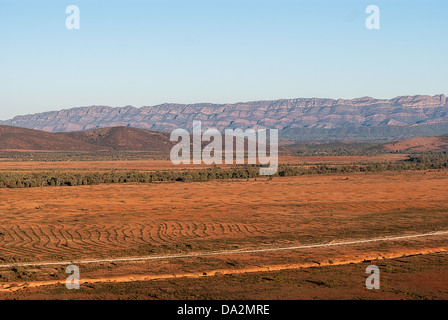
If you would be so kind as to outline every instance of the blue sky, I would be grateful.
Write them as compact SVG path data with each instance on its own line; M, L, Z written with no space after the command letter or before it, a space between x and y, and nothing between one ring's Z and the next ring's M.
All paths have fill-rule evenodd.
M448 93L448 36L448 4L446 0L328 1L242 0L195 0L121 1L107 0L72 1L0 0L0 119L7 119L17 115L91 105L132 106L154 105L166 102L187 103L207 102L218 103L285 98L310 97L351 98L363 96L389 98L401 95ZM365 9L372 3L380 8L381 30L367 30ZM80 9L81 30L66 30L67 5L77 5Z

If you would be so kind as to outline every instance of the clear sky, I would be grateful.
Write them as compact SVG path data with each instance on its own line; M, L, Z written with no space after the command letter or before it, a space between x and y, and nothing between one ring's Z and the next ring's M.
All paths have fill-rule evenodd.
M7 119L17 115L91 105L132 106L154 105L166 102L189 103L207 102L218 103L285 98L310 97L351 98L365 96L389 98L401 95L448 93L448 0L374 0L328 1L242 0L161 0L153 1L119 0L44 0L0 0L0 119ZM372 3L380 8L380 30L369 30L365 27L366 7ZM80 30L67 30L65 8L76 4L80 10Z

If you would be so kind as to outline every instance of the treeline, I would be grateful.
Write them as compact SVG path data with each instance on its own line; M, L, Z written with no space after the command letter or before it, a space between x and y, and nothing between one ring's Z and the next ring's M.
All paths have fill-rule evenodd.
M415 155L410 155L408 161L409 162L416 164L427 169L438 169L447 168L448 158L448 152L444 151L446 152L426 153Z
M99 151L95 152L85 151L74 152L76 151L66 152L61 151L53 152L34 152L0 151L0 157L1 161L22 161L20 162L33 161L51 162L60 161L123 161L146 160L169 160L169 155L161 152L138 152L116 151Z
M0 173L0 188L20 188L54 186L70 186L119 183L141 183L164 182L191 182L215 180L247 179L260 177L258 165L243 165L225 169L217 167L197 170L168 170L145 172L147 171L121 171L113 170L105 172L42 172L22 173L16 172ZM448 169L448 153L438 153L436 154L426 154L409 156L409 160L385 163L373 163L365 165L344 165L340 166L328 165L321 165L308 167L287 165L280 165L278 171L275 176L285 177L312 174L350 173L357 172L375 172L436 169Z
M22 188L33 187L56 186L70 186L119 183L130 183L134 182L143 183L184 181L182 182L205 181L220 179L241 179L254 178L259 176L259 168L255 166L243 166L229 169L213 168L198 170L167 170L147 172L141 171L121 171L113 170L105 172L44 172L22 173L18 172L0 173L0 188Z
M372 156L388 152L384 148L384 143L368 142L345 143L339 142L331 142L329 143L301 143L284 146L285 151L296 156Z

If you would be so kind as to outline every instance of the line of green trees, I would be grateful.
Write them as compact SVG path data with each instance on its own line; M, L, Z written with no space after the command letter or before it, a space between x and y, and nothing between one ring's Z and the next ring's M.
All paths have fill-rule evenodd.
M217 167L197 170L176 170L146 171L123 171L113 170L105 172L36 172L25 173L17 172L0 173L0 188L20 188L54 186L70 186L119 183L129 183L174 182L178 181L185 182L206 181L218 179L224 180L235 179L247 179L260 177L258 165L243 165L225 169ZM287 165L280 165L278 171L274 176L284 177L311 174L349 173L356 172L377 172L392 171L415 170L448 169L448 157L446 153L414 155L405 161L382 163L373 163L365 165L322 165L306 167Z

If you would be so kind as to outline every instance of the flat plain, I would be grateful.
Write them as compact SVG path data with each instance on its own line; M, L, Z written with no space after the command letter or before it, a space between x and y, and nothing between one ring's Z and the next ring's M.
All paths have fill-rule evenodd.
M420 171L317 174L289 177L225 180L213 180L205 182L137 183L104 184L83 186L0 189L0 298L34 297L39 298L54 298L53 290L64 288L66 261L79 261L85 286L102 286L97 295L83 291L61 294L60 298L96 298L100 296L119 297L123 287L127 288L121 297L131 297L136 294L131 287L163 285L197 280L216 285L206 285L213 297L225 298L226 284L222 277L235 277L245 283L254 275L273 273L268 279L286 275L295 279L312 269L335 275L339 284L352 281L341 277L352 264L358 265L361 278L366 276L361 266L365 260L392 261L408 256L428 255L435 266L445 263L448 234L430 234L448 231L448 172L438 170ZM129 169L168 168L169 164L160 159L147 161L71 162L70 169L95 170L112 166ZM9 170L13 164L17 170L41 169L45 166L55 169L61 162L1 162L0 170ZM248 287L237 298L272 298L285 296L289 291L280 284L275 285L275 295L264 294L252 295ZM327 163L376 161L362 158L332 157ZM298 164L323 162L320 157L294 158ZM446 297L446 287L427 296L431 298ZM411 290L419 277L411 271L409 285ZM437 272L442 282L447 281L447 273L440 267ZM338 297L327 293L329 288L317 285L324 297ZM432 275L434 270L415 260L416 269L425 267ZM107 294L102 283L116 283ZM378 159L399 159L400 155L386 155ZM349 285L338 298L348 298ZM207 296L207 289L203 287L197 297ZM167 298L189 298L179 293ZM369 239L384 239L388 241L362 242ZM430 233L425 238L412 236ZM388 297L380 292L375 297ZM361 243L343 244L353 240ZM398 236L411 237L393 240ZM306 298L300 294L296 298ZM150 295L145 298L158 298Z

